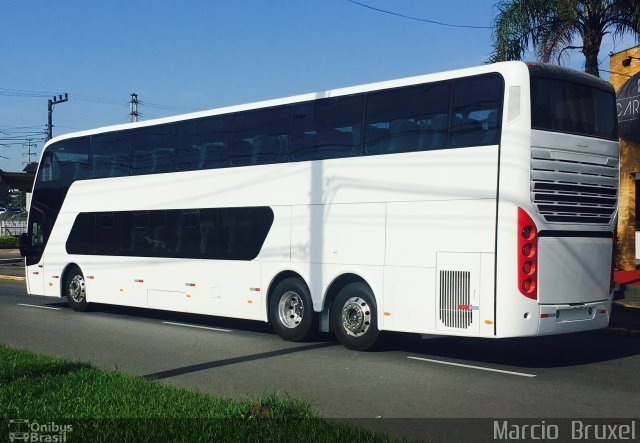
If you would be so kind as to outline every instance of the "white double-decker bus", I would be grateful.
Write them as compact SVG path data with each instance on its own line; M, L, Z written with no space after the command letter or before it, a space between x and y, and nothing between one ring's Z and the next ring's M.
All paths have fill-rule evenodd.
M373 345L381 330L496 338L566 333L606 327L610 311L610 273L618 188L618 149L614 91L607 82L574 70L534 63L508 62L461 70L395 80L63 135L48 142L43 151L29 209L29 227L22 243L29 294L66 298L73 309L83 311L93 302L268 321L285 340L302 340L315 330L332 331L347 348L363 350Z

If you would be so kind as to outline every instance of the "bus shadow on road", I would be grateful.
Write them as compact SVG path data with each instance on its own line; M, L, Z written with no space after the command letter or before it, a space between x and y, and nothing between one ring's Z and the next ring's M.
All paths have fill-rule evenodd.
M615 336L596 331L550 336L497 339L444 336L429 336L422 338L416 334L388 332L383 333L380 341L373 351L377 353L404 352L423 357L434 357L471 362L529 368L547 368L575 366L615 360L640 354L640 340L636 337ZM151 320L166 321L206 327L231 329L238 331L270 335L276 335L270 325L266 322L142 308L97 304L92 304L90 314L103 314ZM332 333L315 333L306 343L311 344L340 345ZM66 301L47 304L53 307L67 307Z
M499 339L492 339L442 336L430 336L423 338L417 336L407 337L407 334L390 334L378 351L402 351L425 357L436 357L526 368L547 368L575 366L620 359L640 354L640 342L639 338L612 335L596 332L579 333L550 336Z
M228 329L245 332L265 334L275 336L275 332L269 323L257 320L249 320L209 315L161 310L146 308L104 304L92 303L87 311L82 315L105 315L136 318L143 320L162 321L177 323L182 323L193 326ZM306 343L331 342L338 344L336 337L331 333L316 332L311 334L309 338L302 341ZM58 301L53 303L47 303L46 306L70 309L67 301Z
M268 323L260 321L239 319L198 314L133 307L93 303L90 307L89 314L104 314L128 317L132 317L149 320L167 321L186 324L206 327L230 329L250 332L274 334ZM61 303L60 306L67 306L67 303Z
M336 344L330 342L328 343L323 343L307 344L269 351L243 356L213 361L192 365L177 368L145 375L142 377L150 380L159 380L200 371L241 363L297 353L333 346Z

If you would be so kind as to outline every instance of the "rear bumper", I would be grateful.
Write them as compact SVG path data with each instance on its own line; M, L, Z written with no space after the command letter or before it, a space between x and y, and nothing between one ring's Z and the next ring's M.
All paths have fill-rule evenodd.
M539 320L538 335L548 335L568 333L600 329L604 328L608 326L611 312L611 299L606 300L575 305L562 304L552 305L539 305Z

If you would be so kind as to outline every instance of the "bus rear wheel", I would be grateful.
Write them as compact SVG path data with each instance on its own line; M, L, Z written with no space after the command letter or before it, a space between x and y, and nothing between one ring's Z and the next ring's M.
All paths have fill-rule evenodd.
M79 267L75 266L68 271L65 280L64 287L69 306L74 310L80 312L86 311L89 304L86 297L86 289L84 277Z
M352 282L343 287L338 293L331 309L331 319L332 329L339 340L345 347L352 350L363 351L370 349L375 345L379 335L377 324L377 312L374 296L368 285L362 282Z
M300 341L308 338L311 333L315 315L310 294L306 284L300 278L286 278L277 284L272 293L269 303L269 317L276 333L283 339L289 341Z

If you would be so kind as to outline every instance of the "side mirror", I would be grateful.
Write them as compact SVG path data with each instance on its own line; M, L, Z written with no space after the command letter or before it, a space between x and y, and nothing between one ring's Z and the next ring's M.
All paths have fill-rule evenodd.
M27 233L22 233L19 238L19 248L21 255L21 256L26 257L29 253L31 245L31 236Z

